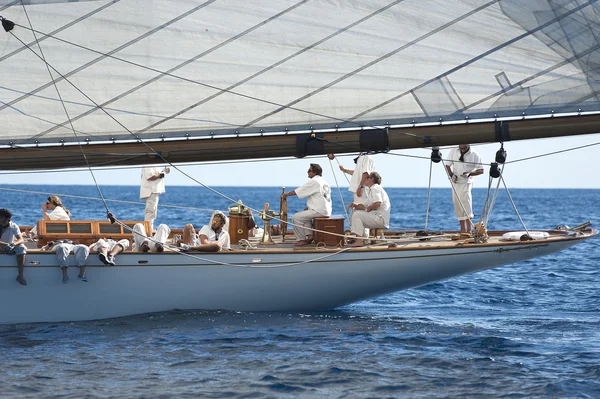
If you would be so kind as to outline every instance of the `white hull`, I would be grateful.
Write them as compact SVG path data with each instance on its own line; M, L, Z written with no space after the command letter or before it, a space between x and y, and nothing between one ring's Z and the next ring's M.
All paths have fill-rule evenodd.
M329 309L360 300L456 276L557 252L598 233L594 232L585 236L521 243L471 244L464 246L420 246L409 248L355 250L269 251L245 251L195 255L127 253L119 255L115 267L101 265L96 255L89 255L88 283L77 281L78 267L69 268L70 282L63 285L54 253L35 252L27 255L25 274L28 284L25 288L14 281L17 273L14 256L0 254L0 323L52 322L102 319L176 309L221 309L245 311L309 311Z

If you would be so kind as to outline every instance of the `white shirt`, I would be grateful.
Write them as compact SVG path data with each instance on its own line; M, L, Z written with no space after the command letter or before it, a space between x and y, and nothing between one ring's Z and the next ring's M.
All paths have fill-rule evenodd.
M483 165L480 156L476 152L471 149L463 156L464 162L460 162L461 151L457 148L453 148L450 152L444 164L452 167L452 171L458 178L456 183L460 184L473 183L473 177L466 177L462 174L473 172L478 169L482 169Z
M0 227L0 241L2 241L11 244L16 239L21 236L20 228L15 222L9 221L8 227Z
M373 184L367 194L367 206L369 206L380 201L381 205L375 210L371 211L371 213L379 214L383 217L385 224L385 228L389 228L390 216L391 205L387 194L385 190L378 184Z
M313 210L324 216L330 216L332 212L331 191L329 184L319 175L315 175L300 187L295 190L296 194L300 199L307 198L307 208Z
M48 217L52 220L70 220L70 217L66 212L63 207L56 206L55 209L48 213Z
M364 173L368 173L369 174L375 171L374 162L370 156L365 154L366 155L360 155L357 160L356 166L353 173L350 181L348 190L354 193L358 190Z
M149 197L154 193L161 194L165 192L165 187L164 178L160 178L152 181L147 180L154 175L160 174L162 170L156 167L144 167L141 172L140 197L140 199L145 199Z
M67 214L63 207L56 206L55 209L48 213L47 214L50 220L70 220L70 216ZM37 225L32 228L30 232L34 235L32 236L37 236Z
M210 225L205 225L200 229L199 235L205 235L210 242L217 242L222 245L223 249L230 249L230 241L228 232L222 229L217 238L216 232L212 229Z

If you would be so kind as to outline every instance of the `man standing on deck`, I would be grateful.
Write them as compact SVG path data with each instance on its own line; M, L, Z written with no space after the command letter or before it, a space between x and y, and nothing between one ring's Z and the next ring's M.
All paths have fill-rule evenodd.
M144 220L149 221L151 230L154 231L153 226L154 221L157 217L157 210L160 194L165 193L165 187L164 178L170 171L169 167L164 168L162 171L156 167L144 167L141 172L141 176L140 199L146 199L146 205L144 215Z
M473 216L472 205L472 196L471 192L473 183L473 176L477 176L484 173L480 156L475 151L471 150L470 145L466 144L462 144L451 150L449 155L445 162L446 171L450 179L453 190L453 201L455 214L460 223L460 233L470 233L472 229L472 220Z

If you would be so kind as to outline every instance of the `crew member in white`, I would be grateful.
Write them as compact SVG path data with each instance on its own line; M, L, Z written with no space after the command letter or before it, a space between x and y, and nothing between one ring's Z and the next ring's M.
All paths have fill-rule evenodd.
M307 207L302 211L295 213L292 217L292 222L294 231L297 241L294 245L300 246L307 245L314 240L311 228L312 224L312 220L316 217L327 217L331 216L332 209L331 192L330 185L322 178L322 168L317 164L310 164L308 172L309 180L300 187L290 192L282 194L282 199L291 196L298 196L300 199L307 198Z
M170 167L167 167L162 170L156 167L144 167L141 172L141 176L140 199L146 199L146 205L144 215L144 220L150 222L151 231L154 231L153 225L154 221L157 217L157 210L160 194L165 193L165 187L164 178L170 171Z
M71 215L70 211L66 208L58 196L49 196L46 201L41 207L43 212L42 213L43 220L70 220ZM37 226L34 226L29 232L25 232L27 236L32 239L37 237Z
M200 245L205 245L211 243L217 242L221 249L230 250L230 237L228 231L226 231L225 227L227 223L227 217L220 211L214 211L211 217L210 225L204 225L198 234L200 242Z
M390 215L391 205L387 193L381 186L381 176L376 172L371 172L365 182L368 189L366 203L356 203L352 202L348 207L353 209L351 225L351 232L358 237L355 242L349 246L363 246L363 239L368 236L369 229L384 228L389 228Z
M445 167L453 188L453 201L455 214L460 223L460 233L469 233L472 229L472 218L474 217L472 209L472 196L473 176L477 176L484 173L480 156L470 148L469 144L462 144L451 150L445 162Z

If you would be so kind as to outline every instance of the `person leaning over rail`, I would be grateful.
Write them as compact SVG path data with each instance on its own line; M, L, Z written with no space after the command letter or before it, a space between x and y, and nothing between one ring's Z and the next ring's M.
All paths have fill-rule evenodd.
M329 185L322 176L322 169L320 165L311 163L307 173L308 173L309 180L304 184L296 189L290 192L282 194L282 199L291 196L298 196L300 199L307 198L307 207L302 211L295 213L292 217L292 222L295 235L297 240L293 245L300 246L307 245L313 241L313 235L311 229L313 219L317 217L327 217L331 216L332 209L331 190Z
M64 205L58 196L50 196L42 206L42 216L43 220L71 220L71 213ZM28 237L34 239L37 235L37 226L34 226L30 231L25 233Z
M72 252L75 256L76 264L80 270L77 277L80 281L87 282L88 280L85 271L90 250L89 246L82 244L76 244L72 241L68 239L61 240L57 240L49 242L43 247L40 249L48 251L55 251L58 262L58 266L62 269L62 281L64 285L69 282L68 272L67 271L69 266L68 257Z
M480 156L467 144L462 144L451 150L448 157L445 162L445 168L450 179L453 190L452 198L456 217L459 220L461 233L470 233L472 229L472 218L474 217L472 209L472 196L473 176L477 176L484 173Z
M150 240L147 235L143 223L136 223L133 228L133 241L134 239L133 249L134 251L149 252L147 251L164 252L164 246L169 236L171 229L165 224L160 224L157 228L155 233Z
M2 208L0 211L0 253L7 253L10 255L15 255L17 260L18 274L16 281L26 287L27 283L24 277L24 265L26 254L26 248L24 244L24 238L18 225L11 221L12 214L8 209Z
M227 218L223 212L216 210L211 216L210 223L203 226L197 235L192 224L186 224L184 227L182 240L177 244L185 251L216 252L223 249L230 250L230 237L228 232L225 228L227 222Z
M146 200L146 205L144 213L144 221L149 221L152 233L154 230L153 222L157 217L157 210L160 194L165 193L165 188L164 177L170 172L170 168L167 167L162 170L156 167L144 167L141 172L140 199Z
M359 247L364 245L363 241L368 235L368 229L385 228L389 228L390 214L391 206L388 195L381 185L382 177L376 172L371 172L366 180L365 185L369 188L365 204L359 204L352 202L348 207L353 209L351 220L351 232L357 237L354 243L348 245L354 247Z

